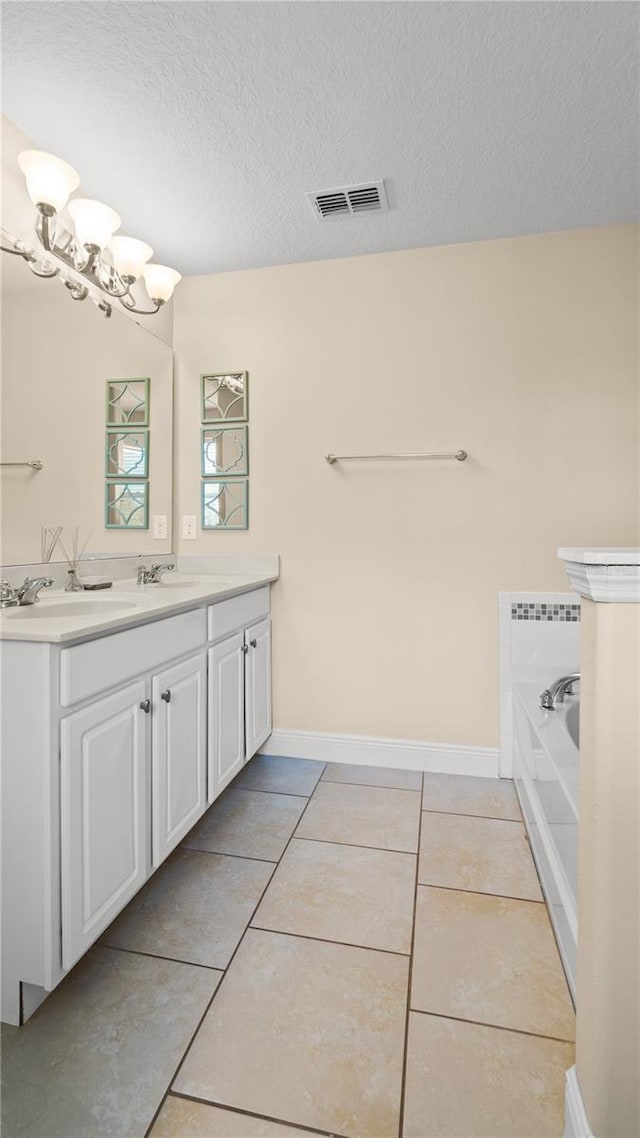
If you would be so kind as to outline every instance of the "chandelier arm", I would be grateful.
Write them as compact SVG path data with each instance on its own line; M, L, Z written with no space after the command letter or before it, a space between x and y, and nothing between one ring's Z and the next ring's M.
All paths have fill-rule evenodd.
M0 245L0 251L4 251L21 257L28 262L35 259L33 253L27 250L23 250Z
M95 281L102 290L107 293L109 297L119 299L130 294L130 284L126 283L114 269L114 278L122 284L122 289L116 284L111 281L109 277L103 277L100 270L104 271L104 266L98 261L94 275Z
M50 221L51 216L56 216L44 212L40 214L40 222L38 234L45 251L51 253L53 252L51 240Z
M149 310L145 310L135 307L135 302L131 297L131 303L127 303L126 296L119 298L120 302L123 307L132 313L144 315L152 315L157 313L160 309L162 305L154 301L156 307ZM130 297L130 292L126 295Z

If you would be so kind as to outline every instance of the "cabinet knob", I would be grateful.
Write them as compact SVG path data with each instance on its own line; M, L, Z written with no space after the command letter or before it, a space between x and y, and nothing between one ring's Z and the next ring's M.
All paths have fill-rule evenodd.
M248 647L245 643L241 646L241 650L244 655L246 655L248 652Z
M252 648L256 648L257 646L257 639L251 639L250 642L250 644Z
M161 693L161 699L168 704L171 700L171 693L170 689L167 689Z
M139 705L140 709L147 714L149 714L151 710L151 699L146 699L141 701Z

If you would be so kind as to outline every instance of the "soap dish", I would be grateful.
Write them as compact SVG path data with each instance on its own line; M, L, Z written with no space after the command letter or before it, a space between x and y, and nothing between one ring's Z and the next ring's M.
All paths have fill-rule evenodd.
M114 583L106 577L96 576L88 576L81 579L83 588L88 591L92 591L111 588Z

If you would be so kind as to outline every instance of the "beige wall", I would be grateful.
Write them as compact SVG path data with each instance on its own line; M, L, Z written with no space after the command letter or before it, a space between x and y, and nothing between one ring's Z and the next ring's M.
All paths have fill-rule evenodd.
M579 929L578 950L576 1066L591 1130L600 1138L635 1138L640 1132L640 991L639 987L640 929L640 605L595 603L583 600L581 727L581 782L579 844Z
M183 553L276 552L282 556L282 578L274 590L274 709L276 726L490 746L497 742L497 592L501 589L565 590L566 581L555 551L559 545L637 543L637 229L621 226L192 278L183 282L175 297L177 514L199 514L199 373L247 368L250 375L250 530L245 533L207 533L179 545ZM467 448L469 462L325 465L324 453L440 450Z

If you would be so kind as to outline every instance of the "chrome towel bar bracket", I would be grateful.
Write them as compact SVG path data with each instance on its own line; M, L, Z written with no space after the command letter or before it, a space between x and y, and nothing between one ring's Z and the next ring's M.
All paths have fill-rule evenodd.
M43 461L34 459L21 462L0 462L0 467L28 467L34 470L41 470L43 467Z

